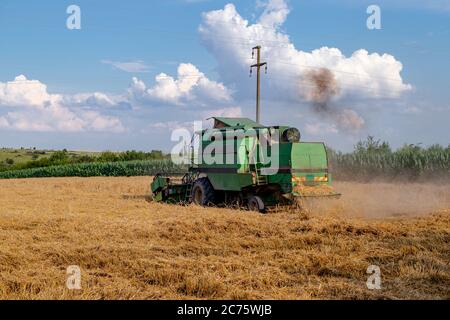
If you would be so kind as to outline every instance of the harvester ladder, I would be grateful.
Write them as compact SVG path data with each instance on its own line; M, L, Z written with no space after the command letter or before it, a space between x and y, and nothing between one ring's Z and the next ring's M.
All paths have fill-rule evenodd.
M185 182L187 186L186 187L185 198L185 202L187 203L191 203L192 201L192 192L193 186L199 175L198 173L189 173L188 176L187 181Z
M254 164L250 164L250 171L254 172L255 173L256 181L256 185L264 185L268 184L268 180L267 176L262 174L261 172L261 168L258 168L257 155L254 150L258 150L258 149L255 143L251 151L251 155L250 159L252 159ZM262 158L263 157L260 153L260 157Z
M268 184L268 179L266 175L262 175L261 172L261 170L256 168L256 179L257 185L263 185Z
M193 185L192 183L188 183L186 189L185 198L185 202L188 203L192 202L192 189Z

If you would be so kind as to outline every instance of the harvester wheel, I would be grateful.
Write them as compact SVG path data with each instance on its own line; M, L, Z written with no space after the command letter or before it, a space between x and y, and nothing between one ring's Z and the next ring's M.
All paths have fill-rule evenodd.
M215 192L213 187L207 178L200 178L195 182L193 187L192 190L192 200L194 204L202 206L206 206L211 205L215 203Z
M250 211L254 211L262 213L266 213L266 209L263 200L258 196L251 196L248 200L248 208Z

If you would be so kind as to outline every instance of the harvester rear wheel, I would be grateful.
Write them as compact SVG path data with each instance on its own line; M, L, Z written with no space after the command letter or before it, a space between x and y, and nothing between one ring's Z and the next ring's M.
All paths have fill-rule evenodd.
M200 178L195 182L193 187L192 190L192 200L194 204L202 206L206 206L213 205L215 202L215 191L213 187L207 178Z
M250 211L254 211L262 213L266 213L266 209L263 200L258 196L251 196L248 200L248 208Z

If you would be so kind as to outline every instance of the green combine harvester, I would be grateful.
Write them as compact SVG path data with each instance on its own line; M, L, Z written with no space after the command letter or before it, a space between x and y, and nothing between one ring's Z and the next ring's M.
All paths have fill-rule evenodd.
M191 150L189 170L181 180L159 174L155 176L151 185L151 189L155 201L178 204L194 204L204 206L225 204L241 208L246 207L250 210L264 213L270 208L279 205L292 204L298 199L314 197L340 197L331 187L332 177L328 169L328 158L325 143L302 142L298 129L286 126L277 126L267 127L246 118L223 118L215 117L213 129L203 130L194 134ZM208 150L214 161L203 155Z

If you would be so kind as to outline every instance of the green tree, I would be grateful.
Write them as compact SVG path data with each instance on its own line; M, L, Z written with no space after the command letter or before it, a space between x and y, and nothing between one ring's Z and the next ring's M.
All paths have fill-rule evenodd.
M57 151L52 154L49 159L51 163L64 163L68 161L69 157L68 153L66 149L65 149L61 151Z
M102 162L115 162L119 160L119 157L114 152L106 151L107 152L102 152L100 156L97 159L97 161Z

